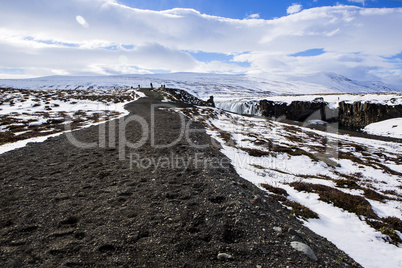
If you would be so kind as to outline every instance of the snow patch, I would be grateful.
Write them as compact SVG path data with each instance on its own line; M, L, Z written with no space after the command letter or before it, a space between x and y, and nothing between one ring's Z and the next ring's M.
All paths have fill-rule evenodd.
M393 118L395 119L390 119L370 124L366 126L363 130L365 132L369 134L383 136L392 137L402 139L402 118Z

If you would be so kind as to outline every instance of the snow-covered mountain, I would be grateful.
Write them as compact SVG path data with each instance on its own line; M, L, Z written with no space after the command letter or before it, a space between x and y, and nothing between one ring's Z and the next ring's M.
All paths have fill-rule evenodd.
M149 87L151 82L156 87L163 84L167 87L177 88L185 90L195 95L200 98L206 98L213 94L216 99L227 99L262 98L267 96L297 94L317 94L340 93L361 93L402 91L402 86L396 86L390 85L380 82L365 82L352 80L344 76L332 73L320 73L315 75L302 77L268 76L258 76L227 74L183 73L171 73L167 74L137 75L101 76L55 76L26 79L4 79L0 80L0 87L7 87L29 89L89 89L93 88L97 89L119 87L137 87L139 84L142 87Z
M392 85L387 84L380 81L358 81L350 79L349 78L339 74L324 72L308 76L291 78L291 79L296 81L301 80L308 82L319 84L327 87L333 89L337 90L342 93L372 93L385 92L402 91L402 86Z

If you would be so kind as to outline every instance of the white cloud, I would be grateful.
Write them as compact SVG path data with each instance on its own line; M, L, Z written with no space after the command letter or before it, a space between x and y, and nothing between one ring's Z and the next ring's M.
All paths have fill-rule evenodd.
M287 8L287 12L288 14L292 14L300 12L302 10L302 6L301 4L293 3L292 5Z
M247 19L259 19L260 18L260 14L256 13L255 14L251 14L247 16Z
M130 8L119 4L115 1L97 0L77 0L63 1L37 0L19 0L17 5L15 1L0 1L0 26L0 43L0 68L21 68L25 70L25 75L43 75L64 72L74 74L145 72L155 69L162 69L171 71L234 72L259 72L298 73L320 71L335 71L356 79L377 77L402 83L400 65L385 58L401 53L402 36L399 27L402 23L402 8L388 9L370 9L352 6L340 6L306 9L288 16L270 20L256 19L238 20L206 15L191 9L175 9L160 12ZM197 60L187 51L195 51L221 53L228 55L236 55L232 62L204 62ZM321 48L326 52L320 56L297 58L288 55L314 48ZM250 63L250 67L239 66L236 62L244 61ZM0 78L5 76L0 73Z
M76 17L77 22L85 28L88 28L89 26L89 25L85 19L84 17L83 19L83 17L79 15L77 16Z

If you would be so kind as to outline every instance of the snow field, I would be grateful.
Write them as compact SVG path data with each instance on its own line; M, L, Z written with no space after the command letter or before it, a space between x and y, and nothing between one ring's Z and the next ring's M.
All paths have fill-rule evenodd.
M363 129L364 132L375 135L392 137L402 139L402 118L393 118L395 119L391 119L378 122L368 125Z
M49 137L61 134L66 131L73 130L86 127L123 116L129 113L124 109L124 105L145 95L141 92L128 88L110 90L87 90L83 91L75 90L64 91L54 90L43 91L33 90L1 89L0 94L0 117L1 121L0 126L0 154L24 146L29 142L40 142Z

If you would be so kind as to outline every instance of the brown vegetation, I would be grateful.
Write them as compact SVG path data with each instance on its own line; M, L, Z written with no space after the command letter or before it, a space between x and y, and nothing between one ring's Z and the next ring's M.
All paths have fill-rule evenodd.
M321 197L318 199L328 203L331 203L335 206L341 208L345 210L353 213L371 218L377 218L370 204L364 197L348 194L336 189L324 185L299 182L294 182L289 184L297 190L316 193Z
M283 202L284 205L292 207L291 214L291 215L295 215L300 217L304 219L318 219L319 217L317 213L306 207L297 202L293 201L285 200L287 201Z
M268 184L261 184L262 187L270 192L274 193L275 194L286 196L288 196L288 194L286 190L281 188L272 186Z

